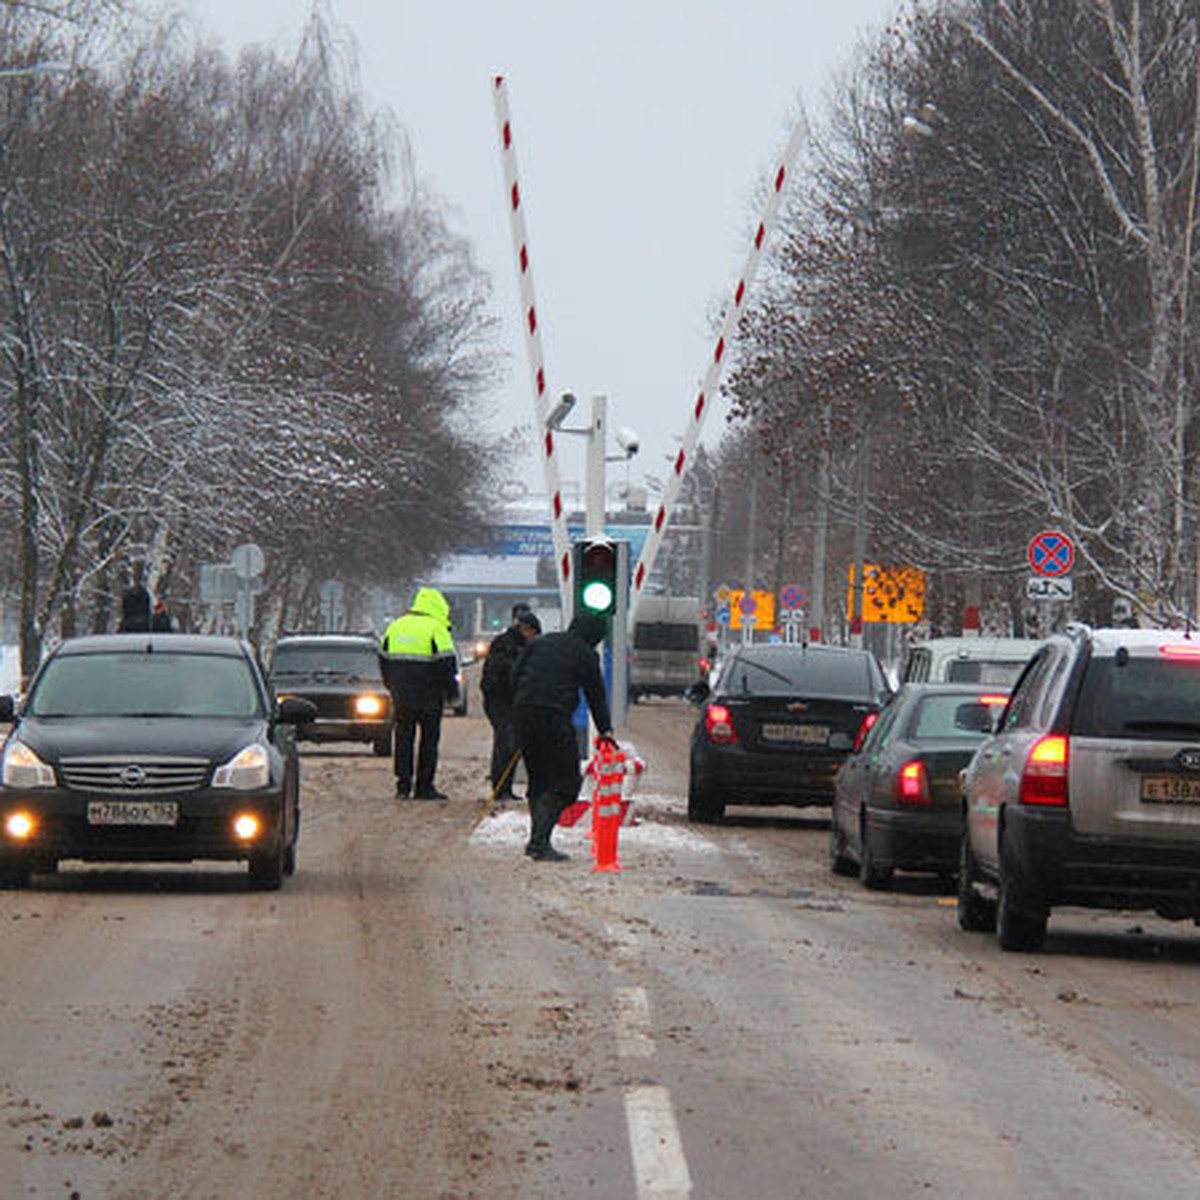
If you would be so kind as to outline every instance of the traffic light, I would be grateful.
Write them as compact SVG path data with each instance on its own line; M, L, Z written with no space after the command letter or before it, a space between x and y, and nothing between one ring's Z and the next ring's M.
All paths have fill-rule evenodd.
M620 579L618 545L606 538L582 539L574 543L575 588L575 613L587 612L606 617L612 616L617 608Z

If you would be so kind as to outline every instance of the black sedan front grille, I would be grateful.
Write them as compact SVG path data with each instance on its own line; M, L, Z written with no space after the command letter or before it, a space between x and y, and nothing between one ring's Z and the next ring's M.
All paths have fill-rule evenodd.
M62 759L59 765L63 785L72 790L103 794L144 796L161 793L173 793L196 790L205 786L210 775L210 764L206 759L153 756L106 756Z

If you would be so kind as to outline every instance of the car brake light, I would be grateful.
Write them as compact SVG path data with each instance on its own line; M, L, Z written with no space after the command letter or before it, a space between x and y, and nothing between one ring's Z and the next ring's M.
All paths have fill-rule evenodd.
M1009 698L1007 694L984 694L979 697L979 702L984 705L989 706L1002 706L1007 704Z
M878 718L878 712L869 712L864 718L856 735L853 747L854 752L859 750L866 736Z
M896 781L896 799L901 805L927 807L932 807L933 800L929 787L925 764L919 760L914 760L903 765L899 770Z
M1068 802L1068 739L1061 735L1045 735L1030 750L1022 775L1019 792L1019 803L1027 805L1050 806L1066 806Z
M710 704L705 710L705 730L709 741L718 744L730 744L738 741L738 737L732 723L730 712L726 706L719 704Z
M1171 644L1159 646L1159 654L1164 657L1191 660L1200 660L1200 644Z

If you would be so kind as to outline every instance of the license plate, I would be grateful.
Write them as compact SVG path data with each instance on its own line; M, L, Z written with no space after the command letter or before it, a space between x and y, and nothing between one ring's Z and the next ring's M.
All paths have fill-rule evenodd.
M789 742L814 745L823 745L828 741L829 728L823 725L801 724L765 723L761 730L763 738L769 741Z
M1179 804L1200 804L1200 778L1165 775L1151 775L1142 777L1141 788L1141 798L1142 802Z
M87 820L90 825L121 826L174 826L178 820L178 804L174 801L93 801L88 803Z

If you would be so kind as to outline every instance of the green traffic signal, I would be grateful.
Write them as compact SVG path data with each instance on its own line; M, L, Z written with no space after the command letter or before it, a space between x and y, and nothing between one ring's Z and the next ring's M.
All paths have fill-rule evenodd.
M616 610L618 561L616 545L606 539L576 543L576 610L610 617Z

